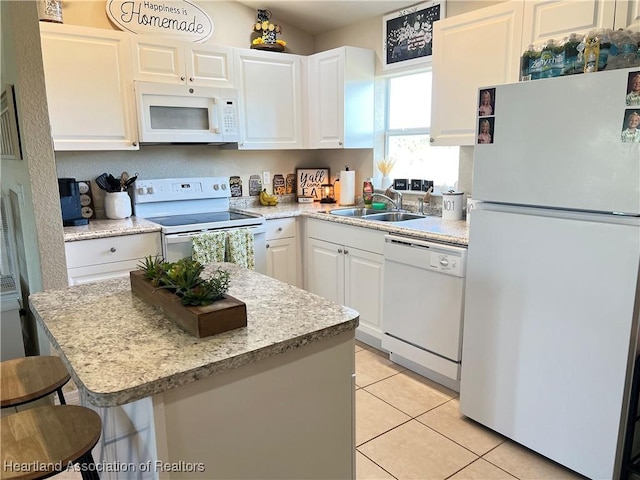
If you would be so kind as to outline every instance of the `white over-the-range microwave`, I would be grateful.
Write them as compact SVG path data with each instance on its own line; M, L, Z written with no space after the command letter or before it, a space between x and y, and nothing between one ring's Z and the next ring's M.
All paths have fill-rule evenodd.
M238 93L236 89L180 85L135 81L134 86L138 110L139 138L141 143L204 143L217 144L238 142Z

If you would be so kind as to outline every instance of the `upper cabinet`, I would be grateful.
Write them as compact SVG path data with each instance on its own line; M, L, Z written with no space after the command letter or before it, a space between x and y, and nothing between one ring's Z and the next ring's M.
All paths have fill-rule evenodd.
M434 23L432 63L433 72L432 89L431 144L437 146L474 145L476 133L475 121L477 110L477 91L480 86L508 83L518 81L521 33L523 14L523 1L507 2L438 21Z
M304 149L304 131L306 124L303 119L303 57L297 55L246 49L235 49L235 61L237 80L236 84L239 90L240 100L240 134L239 149Z
M138 141L131 69L131 46L128 34L111 30L90 28L40 22L40 29L47 98L53 141L55 150L138 150Z
M476 118L478 102L478 89L486 86L517 82L519 78L520 56L530 43L540 44L549 39L560 41L571 33L585 33L594 28L620 28L628 25L640 18L640 0L526 0L513 0L439 21L434 24L432 111L431 145L474 145L477 131Z
M235 87L233 55L231 47L164 40L156 37L142 36L135 36L133 42L133 53L134 75L135 80L204 86L221 87Z
M613 28L616 9L616 2L611 0L530 0L524 3L523 35L519 48L519 53L523 52L529 44L540 44L550 39L559 41L573 33L585 33L594 28Z
M308 64L308 105L309 133L308 137L309 147L317 149L330 148L373 148L374 110L374 83L375 55L372 50L352 47L341 47L309 56L307 60Z

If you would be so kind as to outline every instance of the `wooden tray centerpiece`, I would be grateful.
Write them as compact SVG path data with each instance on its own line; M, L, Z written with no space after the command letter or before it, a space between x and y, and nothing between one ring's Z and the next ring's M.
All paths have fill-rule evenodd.
M200 263L189 258L185 258L173 263L164 262L163 258L149 256L139 265L141 269L129 272L132 292L148 303L162 309L166 316L187 332L198 338L202 338L246 326L247 322L246 307L245 303L227 294L230 278L229 273L219 267L209 278L203 279L200 275L204 269Z

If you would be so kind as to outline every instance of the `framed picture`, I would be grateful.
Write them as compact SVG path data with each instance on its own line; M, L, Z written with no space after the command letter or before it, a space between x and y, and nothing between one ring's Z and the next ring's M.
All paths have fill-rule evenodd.
M387 70L395 68L411 66L422 63L429 59L432 53L433 27L434 22L445 17L445 0L435 0L403 9L383 17L383 69Z
M330 172L329 168L300 168L296 170L296 193L297 197L313 197L315 202L321 200L322 196L322 184L330 183Z
M18 128L18 124L13 85L7 83L2 90L0 97L0 102L1 134L0 138L1 156L2 159L16 160L22 160L22 155L20 137Z

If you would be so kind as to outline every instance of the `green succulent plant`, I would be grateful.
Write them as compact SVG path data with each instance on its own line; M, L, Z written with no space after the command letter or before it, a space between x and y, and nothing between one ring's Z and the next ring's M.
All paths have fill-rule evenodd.
M189 256L172 263L165 262L162 258L149 256L138 265L144 271L144 275L155 287L168 289L181 298L182 305L207 305L222 298L224 293L228 290L230 282L230 276L229 272L219 268L207 280L200 277L205 267L200 263Z

